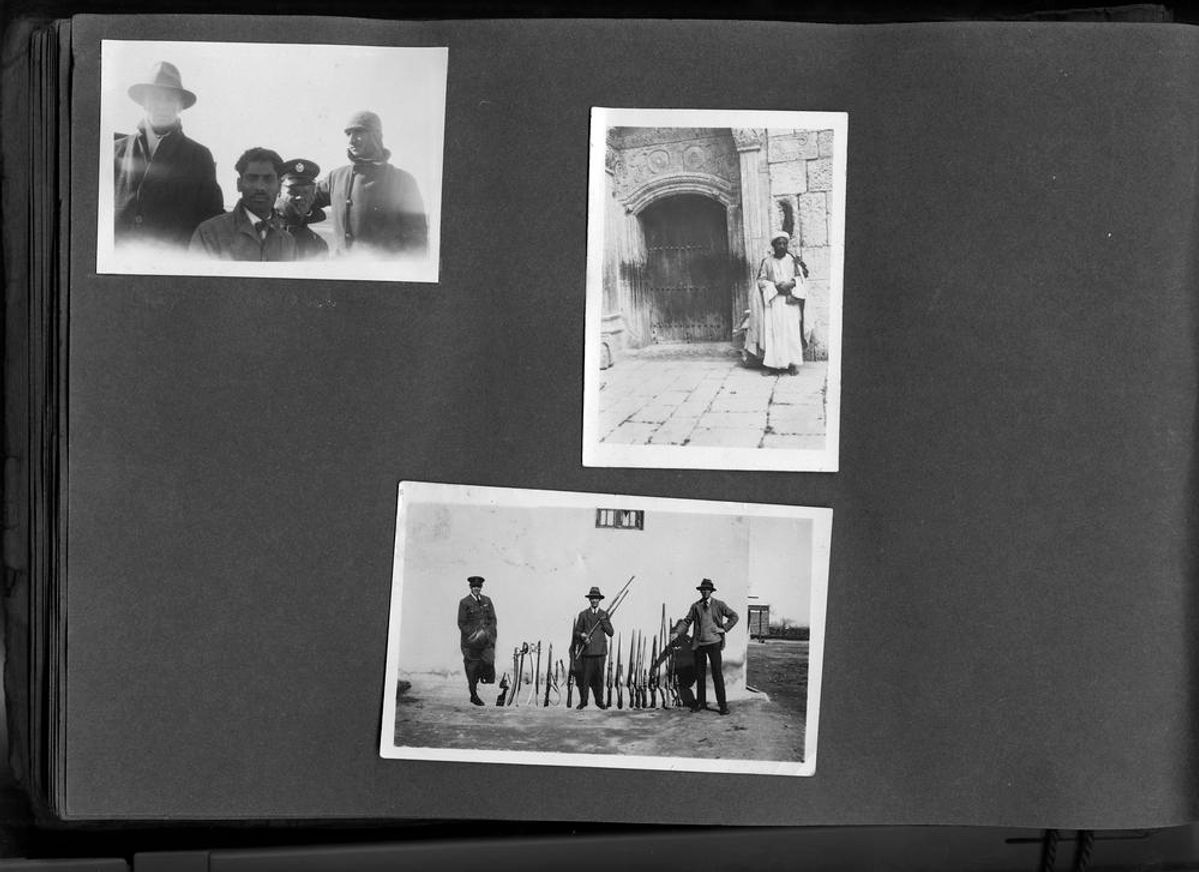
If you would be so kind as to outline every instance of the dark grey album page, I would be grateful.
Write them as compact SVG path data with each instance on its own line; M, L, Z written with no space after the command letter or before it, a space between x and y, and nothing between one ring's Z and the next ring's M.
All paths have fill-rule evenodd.
M74 28L69 395L66 813L73 819L382 818L441 817L733 824L966 824L1011 827L1162 827L1196 818L1195 642L1196 157L1199 38L1186 27L992 24L853 26L654 22L387 23L374 20L140 17L78 18ZM412 481L832 508L818 764L810 777L381 759L378 748L399 482ZM847 113L839 459L837 473L581 466L589 126L592 107ZM101 127L101 40L212 41L211 64L236 56L236 43L336 46L447 48L437 283L356 277L98 274L96 244L115 133ZM308 122L338 144L327 161L299 151L287 66L198 94L195 65L177 71L198 102L188 111L227 106L239 148L263 147L336 168L352 112L375 111L400 167L405 119L359 103L358 92ZM228 209L236 153L213 156ZM445 578L445 596L464 597L466 580ZM412 175L428 204L433 177ZM449 624L439 642L456 647L459 628ZM231 115L251 94L260 111ZM102 87L128 101L125 84Z

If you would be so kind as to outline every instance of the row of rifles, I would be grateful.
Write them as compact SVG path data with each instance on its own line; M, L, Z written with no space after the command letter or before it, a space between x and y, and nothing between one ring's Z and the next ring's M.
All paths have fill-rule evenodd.
M615 646L610 646L604 665L606 705L622 709L666 709L682 705L674 674L673 649L664 658L659 655L669 649L670 637L666 617L666 606L663 602L660 625L656 634L648 639L643 631L633 630L630 634L626 658L622 635L618 635ZM545 707L562 703L561 683L564 676L566 683L566 706L572 706L575 689L582 681L582 663L581 652L587 643L571 644L569 666L561 659L554 661L552 642L548 647L545 672L541 669L542 641L534 643L525 642L514 648L512 674L504 673L498 687L497 706L529 705ZM633 577L614 598L607 612L610 619L627 596Z

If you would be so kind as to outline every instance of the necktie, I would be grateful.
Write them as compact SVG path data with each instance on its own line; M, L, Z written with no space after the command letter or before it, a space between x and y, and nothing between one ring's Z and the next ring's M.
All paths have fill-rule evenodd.
M260 240L264 238L267 230L270 225L266 219L255 222L254 227L256 232L260 239Z

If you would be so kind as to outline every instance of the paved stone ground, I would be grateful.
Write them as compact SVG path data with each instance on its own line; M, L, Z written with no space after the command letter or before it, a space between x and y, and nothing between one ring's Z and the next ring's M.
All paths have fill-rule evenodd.
M706 343L693 345L657 346L623 353L612 367L601 374L599 401L599 441L610 444L697 446L751 448L819 449L825 447L826 429L825 396L827 361L806 362L796 375L777 375L741 364L738 352L726 343Z

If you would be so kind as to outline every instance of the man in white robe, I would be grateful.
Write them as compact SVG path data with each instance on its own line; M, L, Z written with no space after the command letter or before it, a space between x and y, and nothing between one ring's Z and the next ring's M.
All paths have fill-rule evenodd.
M806 265L788 251L789 234L781 230L772 237L772 253L763 260L758 273L757 294L750 294L750 325L747 332L746 348L759 359L768 372L786 371L793 374L803 363L803 310L806 299Z

